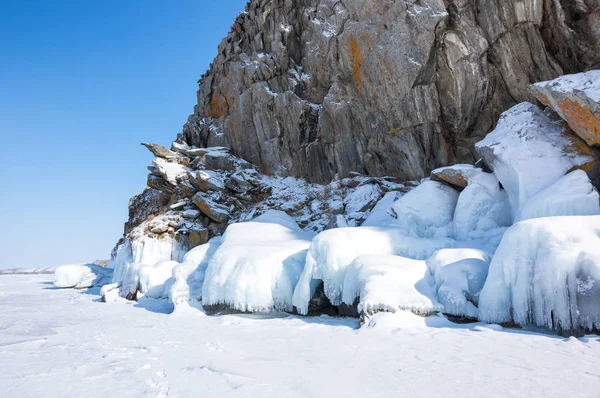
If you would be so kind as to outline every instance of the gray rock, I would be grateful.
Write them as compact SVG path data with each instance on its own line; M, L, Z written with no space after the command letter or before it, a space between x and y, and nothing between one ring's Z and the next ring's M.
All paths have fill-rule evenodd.
M226 187L235 192L242 194L247 192L254 188L254 184L258 182L249 174L243 171L241 171L232 174L225 183Z
M200 190L204 192L213 191L223 191L226 189L225 184L223 177L219 174L213 171L207 170L199 170L198 175L197 184Z
M433 0L425 2L381 0L308 0L301 2L285 0L253 0L248 3L246 12L238 16L229 34L222 42L211 68L201 79L196 108L183 129L179 140L200 147L220 145L230 147L234 154L261 167L263 171L308 178L314 182L329 182L336 173L345 176L354 171L377 176L392 175L405 181L424 178L435 168L454 163L473 163L477 160L472 146L492 129L500 114L518 102L535 100L527 88L529 84L600 65L600 31L598 27L598 3L590 1L534 0L479 1Z
M151 152L152 152L155 157L158 157L171 160L172 159L181 159L182 155L176 152L170 150L163 146L157 144L147 143L141 143L141 145L147 148Z
M201 212L211 219L218 223L226 223L229 219L230 215L228 207L217 203L208 195L202 192L199 192L192 198L195 204Z

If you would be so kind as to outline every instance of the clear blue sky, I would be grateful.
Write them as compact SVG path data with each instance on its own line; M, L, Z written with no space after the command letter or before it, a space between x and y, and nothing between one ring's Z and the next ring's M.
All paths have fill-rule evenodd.
M109 258L110 250L122 235L129 198L144 188L151 154L138 144L144 140L169 146L193 109L197 82L216 54L218 44L227 33L237 14L244 9L246 0L209 1L205 0L71 0L0 0L0 268L44 266Z

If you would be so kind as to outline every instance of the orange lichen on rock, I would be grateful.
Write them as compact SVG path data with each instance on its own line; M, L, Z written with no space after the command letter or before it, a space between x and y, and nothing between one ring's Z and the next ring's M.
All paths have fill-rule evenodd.
M360 68L362 63L364 59L364 55L362 50L355 36L350 36L350 48L351 60L353 72L353 77L358 91L360 92L361 81Z
M557 111L568 123L571 128L590 145L600 145L600 114L596 114L588 107L581 104L576 100L571 99L567 97L557 98L558 107Z

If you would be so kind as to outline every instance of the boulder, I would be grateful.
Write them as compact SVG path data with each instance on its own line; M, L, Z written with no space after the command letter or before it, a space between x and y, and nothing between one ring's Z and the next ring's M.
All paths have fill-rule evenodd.
M197 184L200 190L204 192L213 191L226 191L225 183L223 177L219 173L209 170L199 170L198 175Z
M572 169L590 169L595 161L588 146L566 126L533 104L525 102L515 106L503 114L496 127L486 138L475 145L477 151L494 173L508 194L513 218L526 201L541 190L551 185Z
M236 158L226 152L222 151L209 151L202 156L202 161L207 169L212 170L226 170L231 171L235 170L236 166Z
M472 178L478 174L483 172L483 170L472 165L466 164L458 164L450 166L439 168L432 171L431 175L431 179L436 181L443 182L459 190L466 188Z
M195 204L201 212L211 219L218 223L225 223L229 220L230 214L228 207L217 203L208 195L199 191L192 199Z
M172 151L165 147L157 144L147 143L140 143L145 147L156 157L172 160L178 159L182 159L184 157L179 153Z
M254 178L245 171L240 171L232 174L227 180L225 184L226 187L235 192L242 194L247 192L254 188L254 184L258 181Z
M600 146L600 69L582 73L562 76L554 80L537 83L531 86L530 89L542 103L550 107L564 119L575 133L579 135L589 145Z

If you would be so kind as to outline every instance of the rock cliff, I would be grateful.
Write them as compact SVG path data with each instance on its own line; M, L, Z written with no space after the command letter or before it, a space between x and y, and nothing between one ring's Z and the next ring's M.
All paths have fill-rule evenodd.
M436 167L454 163L472 163L475 159L472 145L490 131L501 113L517 103L536 99L526 88L532 83L591 68L600 64L600 1L593 0L252 0L237 18L228 36L222 41L213 64L199 82L198 103L178 138L179 142L199 147L220 146L230 147L235 155L259 166L265 172L306 178L313 182L328 182L337 174L344 176L353 171L376 176L390 175L406 180L422 178Z

